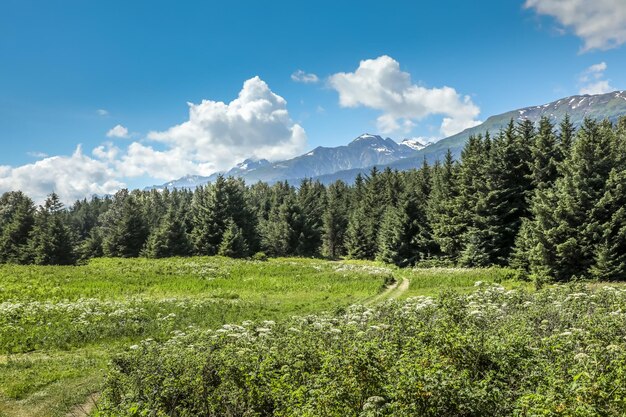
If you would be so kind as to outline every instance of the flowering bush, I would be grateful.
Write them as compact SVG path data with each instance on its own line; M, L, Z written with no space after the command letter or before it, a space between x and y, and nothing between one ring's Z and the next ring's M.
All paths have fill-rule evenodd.
M626 289L604 287L593 290L580 286L555 287L532 293L479 283L472 294L445 292L437 298L417 297L401 302L391 301L376 307L352 306L340 314L301 316L278 322L245 322L209 331L178 332L168 341L160 343L148 338L114 359L100 406L100 415L209 416L507 416L569 415L573 416L622 415L626 407Z

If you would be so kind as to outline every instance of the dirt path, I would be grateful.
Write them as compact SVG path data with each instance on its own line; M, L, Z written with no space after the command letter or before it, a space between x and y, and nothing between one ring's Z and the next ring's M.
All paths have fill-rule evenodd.
M401 284L397 287L395 291L393 291L389 298L396 299L409 289L410 284L410 280L406 278L403 278Z
M87 399L84 403L75 406L68 412L67 417L86 417L90 415L92 411L96 408L97 402L100 396L100 393L92 393Z
M410 281L404 277L401 282L396 281L391 285L387 287L384 291L377 295L373 297L364 303L366 305L370 305L378 303L388 299L396 299L406 291L409 289Z

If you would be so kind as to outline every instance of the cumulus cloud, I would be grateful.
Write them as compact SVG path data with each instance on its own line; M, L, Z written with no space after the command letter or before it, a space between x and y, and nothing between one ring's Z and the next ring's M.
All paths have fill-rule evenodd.
M580 85L579 94L588 94L592 95L597 94L605 94L614 91L614 88L610 85L610 81L604 78L604 73L607 69L607 65L604 61L600 63L592 65L583 72L579 79Z
M267 84L257 76L245 82L237 98L228 103L206 100L198 104L189 103L189 120L160 132L152 132L142 142L134 141L123 147L119 147L110 140L91 150L91 156L84 155L80 145L71 156L52 156L38 155L41 159L33 163L16 167L0 166L0 193L12 190L22 190L40 203L53 190L66 202L96 194L110 194L123 187L125 179L145 176L157 180L171 180L187 174L209 175L215 172L228 169L244 159L252 157L274 160L291 158L302 152L306 145L306 134L302 127L291 120L285 100L271 91ZM107 133L108 137L130 137L129 130L118 124Z
M363 60L354 72L347 73L343 72L332 75L329 79L330 86L339 93L339 102L342 107L368 107L382 112L377 121L378 128L385 134L399 131L408 132L415 126L416 122L430 115L440 115L444 117L439 131L442 136L449 136L480 123L477 119L480 112L479 107L474 104L469 96L462 96L453 88L445 86L440 88L428 88L412 83L410 74L400 70L399 62L388 56L382 56L375 59Z
M112 128L107 132L106 136L112 138L129 138L129 132L127 128L119 124Z
M526 0L525 7L534 10L539 14L552 16L563 26L572 30L584 43L581 51L585 52L595 49L605 50L617 47L626 42L626 8L623 0Z
M193 173L204 175L230 168L243 159L252 157L273 160L291 158L302 152L306 145L306 134L303 128L292 121L287 110L287 102L280 96L272 92L267 84L257 76L246 81L237 98L229 103L205 100L198 104L189 103L189 120L160 132L149 132L148 139L164 144L168 149L162 152L152 151L152 155L174 164L190 160L195 168ZM135 146L136 155L147 155L151 148Z
M42 202L50 192L55 191L67 202L95 194L107 194L112 193L125 185L118 180L116 172L103 162L84 155L79 145L71 156L55 156L45 158L33 163L16 167L0 166L0 192L22 190L37 202Z
M306 73L306 72L302 70L298 70L291 74L291 79L296 82L305 83L315 83L319 82L319 78L316 74L312 73Z

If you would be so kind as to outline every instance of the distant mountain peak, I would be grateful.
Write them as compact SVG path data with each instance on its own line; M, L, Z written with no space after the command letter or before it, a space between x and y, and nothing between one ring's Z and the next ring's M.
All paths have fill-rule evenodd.
M368 134L370 133L364 133L353 140L348 144L351 145L361 142L359 143L368 142L383 142L386 140L385 139L378 135Z
M490 132L494 134L507 126L510 121L528 119L537 124L542 117L548 117L554 124L558 124L567 113L570 117L571 121L575 126L579 126L585 118L600 119L607 118L613 122L626 115L626 91L619 90L610 93L597 95L578 95L562 98L547 104L526 107L489 117L481 124L449 137L432 143L427 138L419 137L405 139L398 143L391 139L368 133L363 134L352 140L349 144L335 147L318 147L300 156L285 161L271 162L264 160L247 159L222 175L240 177L250 184L259 181L272 182L288 180L292 183L304 178L316 178L327 183L339 179L349 182L353 180L357 173L367 172L373 166L404 170L419 167L425 159L430 163L441 160L449 149L457 159L469 137ZM209 177L188 176L152 188L191 188L214 181L218 174L214 174Z
M415 150L419 151L432 144L434 142L428 140L427 138L418 137L416 138L407 138L403 139L400 143L400 145L403 145Z
M254 169L271 164L267 159L258 159L248 158L243 161L235 166L235 169L244 170Z

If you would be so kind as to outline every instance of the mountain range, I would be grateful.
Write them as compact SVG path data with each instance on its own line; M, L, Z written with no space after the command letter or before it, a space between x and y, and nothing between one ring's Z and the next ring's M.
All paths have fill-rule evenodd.
M285 161L271 162L264 160L246 160L226 172L214 174L208 177L196 176L186 176L152 188L192 188L214 181L218 175L241 177L248 183L260 181L271 183L286 180L296 184L303 178L317 179L324 183L330 183L340 179L351 183L358 173L367 173L374 165L383 170L386 166L400 171L420 167L425 158L430 163L442 158L449 148L457 159L470 136L490 132L495 134L507 125L511 119L518 121L528 119L536 123L544 116L549 117L556 125L567 113L575 126L579 126L586 117L597 119L608 119L613 122L626 114L626 91L616 91L611 93L596 95L578 95L564 98L547 104L528 107L510 111L490 117L479 125L433 143L426 142L421 139L405 139L398 143L392 139L370 134L363 134L346 145L335 147L318 147L300 156Z

